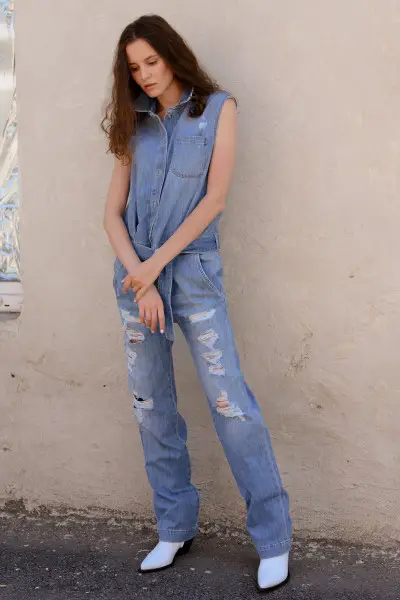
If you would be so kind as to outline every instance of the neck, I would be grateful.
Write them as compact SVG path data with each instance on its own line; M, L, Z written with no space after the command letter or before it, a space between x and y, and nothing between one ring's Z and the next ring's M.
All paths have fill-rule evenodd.
M182 84L175 79L173 80L166 90L159 96L157 98L160 110L161 111L165 110L172 106L175 106L179 101L182 95L184 88Z

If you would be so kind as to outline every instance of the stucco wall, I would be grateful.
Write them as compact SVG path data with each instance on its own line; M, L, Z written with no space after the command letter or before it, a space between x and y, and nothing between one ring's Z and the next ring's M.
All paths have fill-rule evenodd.
M151 516L151 494L144 472L141 448L127 392L121 333L111 285L113 256L102 230L102 212L112 164L98 126L115 44L122 27L144 12L159 12L184 34L203 63L240 100L238 164L221 231L229 303L243 368L269 425L283 478L292 500L292 515L297 533L389 542L400 539L399 359L400 301L399 223L400 65L400 2L388 0L287 1L249 0L191 3L186 0L148 1L18 0L16 25L18 98L23 207L21 235L25 306L20 320L0 323L0 371L2 386L0 412L0 498L23 499L30 506L113 509ZM242 504L219 445L204 398L180 334L175 349L180 407L188 421L195 482L202 489L202 519L243 521Z

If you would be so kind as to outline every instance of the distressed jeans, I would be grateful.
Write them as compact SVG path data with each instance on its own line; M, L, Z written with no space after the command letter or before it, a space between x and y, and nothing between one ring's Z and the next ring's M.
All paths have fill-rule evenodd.
M229 316L223 283L221 258L218 251L182 254L174 259L174 278L171 298L174 320L181 329L186 339L210 408L215 428L247 509L247 529L261 558L274 557L289 551L291 543L291 524L288 495L283 487L271 444L270 437L258 404L242 373ZM172 355L172 342L157 330L154 334L140 322L133 292L122 293L121 281L126 272L113 280L124 332L129 384L144 451L146 470L154 495L154 507L160 540L172 542L186 541L196 535L198 527L199 493L191 481L191 466L186 444L187 430L184 419L178 410Z

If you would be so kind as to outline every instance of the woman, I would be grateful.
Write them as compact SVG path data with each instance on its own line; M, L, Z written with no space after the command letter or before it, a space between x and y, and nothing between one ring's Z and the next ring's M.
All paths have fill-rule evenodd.
M199 493L191 482L190 462L186 445L186 423L178 411L172 357L174 322L179 325L187 341L211 410L215 427L247 508L247 527L261 559L258 571L258 585L261 590L271 590L287 581L291 530L288 495L283 488L266 427L258 404L242 374L228 314L219 249L218 223L225 204L234 164L236 127L236 102L230 94L222 90L200 67L193 53L179 34L161 17L149 14L126 26L116 48L112 96L102 123L115 163L106 203L104 225L115 254L114 288L124 330L129 385L143 445L147 474L153 490L159 542L141 563L140 572L156 571L173 565L176 556L188 551L198 528Z

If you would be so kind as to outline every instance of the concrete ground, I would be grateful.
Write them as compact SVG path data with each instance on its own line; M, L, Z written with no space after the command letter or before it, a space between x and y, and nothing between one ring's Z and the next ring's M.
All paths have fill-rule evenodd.
M241 531L220 532L213 527L205 527L196 539L189 554L180 558L174 568L157 574L140 575L137 571L138 563L153 546L156 541L155 531L136 523L111 518L107 520L94 519L90 520L74 516L66 517L37 516L0 513L0 599L11 600L82 600L159 600L175 599L206 600L247 600L260 597L255 588L257 557L250 542ZM327 541L295 540L291 556L291 580L289 585L267 596L275 599L312 600L400 600L400 548L388 549L349 546Z

